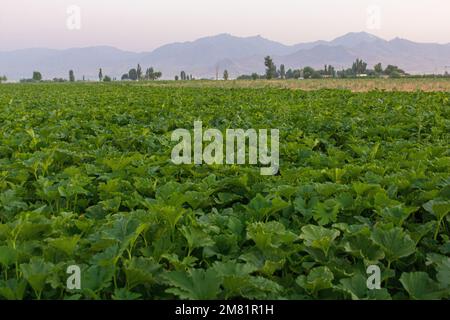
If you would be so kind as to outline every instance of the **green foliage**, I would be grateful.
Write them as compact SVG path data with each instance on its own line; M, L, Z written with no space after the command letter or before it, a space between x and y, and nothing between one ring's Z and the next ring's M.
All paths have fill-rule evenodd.
M32 76L32 80L38 82L42 80L42 76L40 72L36 71L34 71Z
M277 69L275 64L270 56L266 56L265 59L264 64L266 68L266 79L270 80L276 78L277 78Z
M286 73L285 66L286 65L282 64L280 66L279 74L281 79L285 79L286 77Z
M225 81L228 80L229 76L228 70L225 70L223 76L223 78Z
M129 70L128 75L128 79L135 81L138 80L138 73L136 69L134 68L133 68Z
M74 72L75 71L71 70L69 72L69 81L71 82L75 82L75 77Z
M182 299L206 300L217 299L219 292L219 288L221 283L220 278L214 270L210 269L206 270L192 269L188 273L184 272L174 271L167 274L166 276L169 281L174 287L166 290L167 292L172 293Z
M356 75L365 74L367 69L367 63L365 62L361 59L356 59L352 66L352 71L354 75Z
M401 283L412 299L419 300L433 300L440 299L444 297L448 296L448 290L440 289L437 283L431 279L427 273L423 272L413 272L409 273L403 273L400 279Z
M382 248L386 255L386 259L390 262L392 262L404 257L407 257L415 252L415 243L401 228L393 227L389 225L383 228L381 227L375 229L372 234L372 240Z
M305 240L305 244L306 246L322 250L326 254L327 254L334 241L340 234L339 230L327 229L319 226L309 225L301 229L302 233L300 236L300 238Z
M311 270L307 276L302 275L297 278L296 283L310 293L314 295L320 290L332 288L333 286L332 282L334 278L334 276L330 269L322 266L323 267L318 267Z
M392 78L398 78L398 77L406 75L405 71L404 71L398 67L394 65L388 65L384 71L384 73Z
M374 72L378 75L384 74L383 73L383 68L381 63L379 63L375 65L374 68Z
M146 72L144 78L146 80L156 80L162 77L162 73L158 71L155 71L153 67L149 67L151 68L146 69Z
M320 76L320 74L315 70L311 67L307 66L302 70L303 76L306 79L319 78ZM295 76L294 77L295 79Z
M188 88L157 82L149 90L136 83L112 82L107 84L80 83L4 85L0 87L0 256L0 299L306 299L450 299L450 271L449 210L450 188L449 133L450 93L353 92L342 90L305 91L267 88ZM280 174L272 177L262 176L257 165L215 166L175 165L169 160L174 143L169 138L174 129L189 128L200 118L205 126L223 131L229 128L280 129ZM382 277L381 290L368 290L366 268L370 264L379 265ZM81 290L68 290L66 268L77 264L81 270Z

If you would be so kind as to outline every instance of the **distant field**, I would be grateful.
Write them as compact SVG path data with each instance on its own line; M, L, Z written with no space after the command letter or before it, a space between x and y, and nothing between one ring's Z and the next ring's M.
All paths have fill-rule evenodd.
M270 81L264 80L258 80L254 81L250 80L218 81L207 80L197 81L162 81L147 83L144 85L159 86L205 87L212 87L227 88L231 87L242 88L262 88L269 87L307 90L328 89L347 89L356 92L366 92L374 90L399 91L410 92L420 90L427 92L445 91L450 92L450 79L309 79L307 80L274 80Z

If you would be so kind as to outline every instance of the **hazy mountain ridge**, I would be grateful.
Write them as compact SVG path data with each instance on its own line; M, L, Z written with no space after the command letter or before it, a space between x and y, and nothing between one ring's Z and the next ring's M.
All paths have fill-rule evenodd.
M140 63L143 69L152 66L163 72L163 78L171 79L182 70L199 78L214 78L218 68L221 76L226 68L232 77L244 74L264 71L263 57L267 55L272 55L276 64L284 63L287 68L298 68L306 66L321 68L325 64L331 64L337 69L349 67L356 58L361 58L368 62L370 67L379 62L385 65L394 64L411 73L424 73L445 72L445 66L450 66L450 44L418 43L398 38L388 41L364 32L347 34L330 41L318 41L293 45L285 45L259 36L249 37L237 37L227 34L202 38L194 41L168 44L160 47L151 52L136 53L105 46L58 50L41 48L37 49L25 49L6 52L0 52L0 75L4 74L10 79L15 80L31 77L33 70L39 70L47 80L56 77L68 78L68 70L73 69L77 78L96 79L100 66L103 70L103 74L118 78L130 68Z

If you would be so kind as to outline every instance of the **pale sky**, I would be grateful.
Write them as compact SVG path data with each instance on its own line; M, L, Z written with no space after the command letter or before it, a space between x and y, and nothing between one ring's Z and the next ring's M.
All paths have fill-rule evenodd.
M249 36L258 35L287 44L318 40L329 40L349 32L366 31L389 40L395 37L399 37L421 42L450 43L450 0L0 0L0 51L34 47L63 48L102 45L109 45L132 51L150 51L161 45L173 42L194 40L201 37L223 33L228 33L238 36ZM66 11L72 4L80 8L80 29L70 30L67 26L68 19L73 22L73 17Z

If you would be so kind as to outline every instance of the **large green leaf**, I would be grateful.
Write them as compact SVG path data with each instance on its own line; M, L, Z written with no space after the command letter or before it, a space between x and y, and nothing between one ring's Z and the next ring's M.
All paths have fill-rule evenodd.
M0 264L4 266L6 268L10 265L16 262L18 258L18 253L16 249L6 246L0 246Z
M50 276L53 269L53 264L50 263L41 258L32 258L29 263L25 264L21 264L20 267L24 277L35 291L38 297L45 287L46 281Z
M436 267L436 271L437 273L436 278L438 282L440 287L445 288L447 288L446 287L450 289L450 259L449 257L438 254L428 254L427 256L427 260L431 263L433 263Z
M131 289L139 285L150 285L155 283L155 277L159 270L160 270L161 266L152 259L148 258L138 257L140 258L133 257L131 261L127 261L125 264L124 269L127 281L127 285L129 289Z
M201 269L192 269L188 272L173 271L166 274L166 277L169 281L171 288L167 289L166 291L175 295L182 299L203 300L207 300L216 299L218 296L221 283L221 279L213 269L209 269L205 270Z
M300 238L305 240L305 245L315 248L320 249L326 254L327 254L333 242L341 233L337 230L333 229L329 229L319 226L310 225L302 227L301 232Z
M27 284L25 280L11 279L10 279L6 281L0 279L0 296L8 300L21 300L24 298L26 287Z
M79 235L75 235L77 236L63 237L59 238L50 240L49 243L52 247L54 247L70 256L71 255L72 255L77 246L78 243L81 237Z
M413 272L411 273L403 273L400 278L401 283L412 299L421 300L434 300L443 298L449 295L449 290L439 288L438 284L430 278L428 274L424 272Z
M279 222L271 221L272 222L263 223L259 222L251 224L247 227L248 238L254 241L257 247L263 252L270 254L275 250L280 248L284 245L289 245L293 243L298 237L293 232L286 230L285 226Z
M406 257L414 253L416 246L414 241L401 228L397 227L378 227L373 230L372 236L372 240L381 247L384 251L387 259L392 262L404 257Z
M358 234L358 235L351 237L344 243L344 247L345 251L349 252L358 257L362 258L368 262L374 262L384 259L385 255L382 249L378 246L367 236L362 234Z
M302 275L297 278L296 281L297 284L312 294L316 294L318 291L331 288L333 287L332 281L334 280L334 275L328 267L316 267L309 272L307 276Z
M341 207L340 203L333 199L330 199L326 201L322 203L322 202L317 203L314 208L313 213L314 220L318 222L321 225L327 225L333 222L336 222L338 213Z
M392 299L388 292L386 288L376 289L370 290L367 285L367 277L357 272L353 277L349 278L345 278L340 280L340 285L336 287L341 290L350 295L353 300L390 300Z

